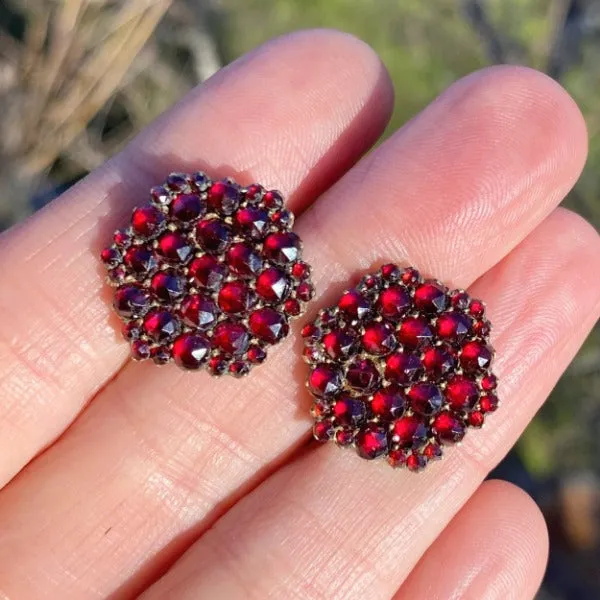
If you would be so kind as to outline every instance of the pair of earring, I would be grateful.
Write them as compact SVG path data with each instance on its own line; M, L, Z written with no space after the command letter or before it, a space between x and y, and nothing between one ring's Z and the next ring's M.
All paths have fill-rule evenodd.
M214 181L200 171L192 175L171 173L163 185L151 188L149 202L133 210L130 225L115 232L112 244L100 254L108 272L108 282L115 288L113 306L123 323L123 336L130 342L132 358L163 364L171 362L186 370L204 369L216 377L227 373L240 378L267 358L267 349L288 336L290 320L302 315L314 294L310 266L302 260L302 240L293 231L294 217L280 193L257 184L242 187L230 178ZM444 445L460 442L468 427L482 427L487 413L497 409L496 379L491 370L493 351L489 343L490 326L483 303L461 290L451 291L437 280L424 279L415 268L386 264L343 294L336 305L320 311L316 319L301 329L305 344L303 356L310 366L306 384L313 397L314 438L356 448L358 455L369 460L384 455L392 466L418 471L442 455Z

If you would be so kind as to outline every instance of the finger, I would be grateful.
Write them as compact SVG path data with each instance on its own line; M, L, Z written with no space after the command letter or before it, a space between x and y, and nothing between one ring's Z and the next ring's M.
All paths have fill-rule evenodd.
M36 499L27 506L17 506L12 495L0 508L15 521L15 510L33 524L42 512L62 542L44 550L41 542L35 541L41 559L47 553L68 560L77 577L55 578L48 585L60 589L64 597L75 579L78 585L111 594L116 584L136 592L245 492L279 465L308 435L304 372L289 341L270 352L269 361L245 380L214 380L144 364L128 367L98 396L76 425L8 491ZM359 251L374 260L377 255L393 261L409 258L427 271L433 265L427 240L438 248L447 219L466 229L448 235L450 245L441 251L435 275L446 280L456 276L456 283L467 283L516 242L515 233L531 225L557 201L579 172L585 152L582 117L566 94L546 77L526 69L491 69L452 88L406 128L379 149L376 163L369 156L314 205L320 207L300 219L298 224L308 255L314 257L318 289L331 293L340 280L346 281L362 264L352 264L352 256ZM468 183L457 183L456 194L435 177L426 177L428 163L449 174L458 163ZM410 222L416 186L423 198L443 198L419 222ZM123 554L99 556L102 546L94 543L109 526L112 542L120 545ZM402 215L410 226L422 228L423 235L406 234L412 245L402 250L396 240L405 236ZM355 217L340 216L346 236L336 243L327 235L339 227L338 217L349 209ZM37 559L28 564L29 580L35 571L45 578L42 563ZM481 197L466 189L482 190L488 209L481 210ZM523 155L517 162L511 152L505 163L503 157L509 143L514 153ZM11 543L3 550L11 560L18 561ZM25 555L10 573L15 573L27 563ZM519 214L518 226L507 216L512 210ZM149 514L152 515L152 535L145 534ZM486 231L490 234L486 252L481 251ZM500 235L497 220L510 224ZM470 216L474 212L481 215L476 228ZM379 221L370 217L373 206L377 206ZM70 534L64 537L62 523L67 521ZM457 269L456 255L466 267ZM411 144L402 143L403 135L409 135ZM327 205L337 206L327 217ZM486 181L504 181L503 187ZM403 190L411 190L405 202ZM478 264L470 254L482 257Z
M85 403L120 368L127 355L127 347L115 332L116 320L110 317L109 300L98 268L98 252L135 204L143 202L151 185L161 182L169 171L207 169L213 174L232 175L244 182L256 181L284 190L293 209L301 210L368 149L382 130L390 113L392 93L387 76L377 57L365 44L347 35L327 30L295 34L272 42L218 73L145 131L125 151L37 215L0 238L0 271L3 277L0 305L6 326L0 329L0 486L43 447L53 440L69 423Z
M560 209L535 230L517 249L478 281L473 290L488 300L488 313L495 324L496 335L493 340L499 359L495 369L501 381L499 392L503 405L482 430L469 432L462 447L447 450L444 459L417 476L407 471L393 471L384 461L368 462L329 444L282 468L225 514L186 554L158 585L156 594L165 596L184 579L199 597L244 598L244 590L253 590L257 597L293 597L296 590L303 590L303 598L325 598L334 590L341 598L389 598L403 582L420 558L478 486L542 403L600 313L600 283L595 275L600 263L600 238L592 228L576 215Z
M532 600L536 595L545 571L548 553L548 534L544 518L536 504L519 488L506 482L496 480L484 482L426 552L395 596L393 600L408 600L424 598L432 600L462 599L467 600ZM186 596L176 595L181 600Z

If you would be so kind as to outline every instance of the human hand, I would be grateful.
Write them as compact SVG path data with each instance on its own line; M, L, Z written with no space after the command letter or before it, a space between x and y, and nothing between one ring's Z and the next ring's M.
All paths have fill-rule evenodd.
M392 109L392 88L380 61L366 45L344 34L316 30L277 39L218 73L142 134L121 153L45 209L1 237L0 430L0 586L0 596L17 600L127 598L143 593L144 600L203 598L439 598L533 598L542 576L548 547L545 526L538 508L517 488L502 482L481 482L519 437L598 318L600 306L600 243L597 233L577 215L556 207L577 179L586 156L586 128L575 104L557 84L537 72L517 67L490 68L461 80L376 150L352 166L380 135ZM305 447L311 431L297 323L290 338L270 352L267 362L242 381L130 362L101 273L97 254L151 187L172 170L198 170L282 189L295 213L318 291L313 308L332 302L358 271L386 261L404 262L487 301L503 404L484 430L470 432L463 444L420 475L361 460L330 445Z

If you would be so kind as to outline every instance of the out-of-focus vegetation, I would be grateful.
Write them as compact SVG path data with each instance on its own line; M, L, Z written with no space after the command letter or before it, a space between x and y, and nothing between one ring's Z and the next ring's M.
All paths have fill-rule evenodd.
M58 0L43 2L0 0L0 229L27 215L59 189L102 163L131 136L188 90L223 64L273 36L304 27L332 27L351 32L374 46L389 70L396 88L396 111L386 135L390 134L457 78L485 65L502 62L522 63L545 71L568 89L582 108L590 131L590 157L585 172L565 203L600 227L600 1L591 0ZM600 436L600 331L596 329L500 473L528 488L545 508L554 542L545 597L582 600L600 597L597 566L600 549Z

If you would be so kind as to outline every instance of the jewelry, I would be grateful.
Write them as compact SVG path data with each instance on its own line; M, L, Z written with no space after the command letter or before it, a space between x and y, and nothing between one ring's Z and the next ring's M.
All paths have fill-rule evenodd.
M172 173L163 185L152 188L149 203L134 209L129 227L115 232L112 245L101 252L101 259L108 269L108 281L115 289L113 306L124 323L123 335L131 344L132 357L136 360L153 359L154 363L163 364L172 360L183 369L205 368L213 375L229 373L235 376L247 375L252 366L265 360L268 346L278 342L288 335L290 319L304 313L305 305L314 295L309 265L301 260L301 240L292 230L294 215L285 206L280 192L266 189L256 183L243 188L230 179L211 181L204 172L191 175Z
M319 441L333 440L338 446L353 446L360 457L367 459L385 456L392 467L405 466L412 471L420 471L432 460L442 457L443 446L460 442L469 427L482 428L487 414L497 409L498 399L494 392L498 383L491 370L494 351L489 344L490 323L485 316L485 305L462 290L449 291L440 281L423 279L416 269L386 264L376 273L365 276L357 287L344 293L336 306L321 311L314 322L305 326L302 331L305 342L304 358L312 366L306 384L315 399L311 411L315 421L312 434Z

